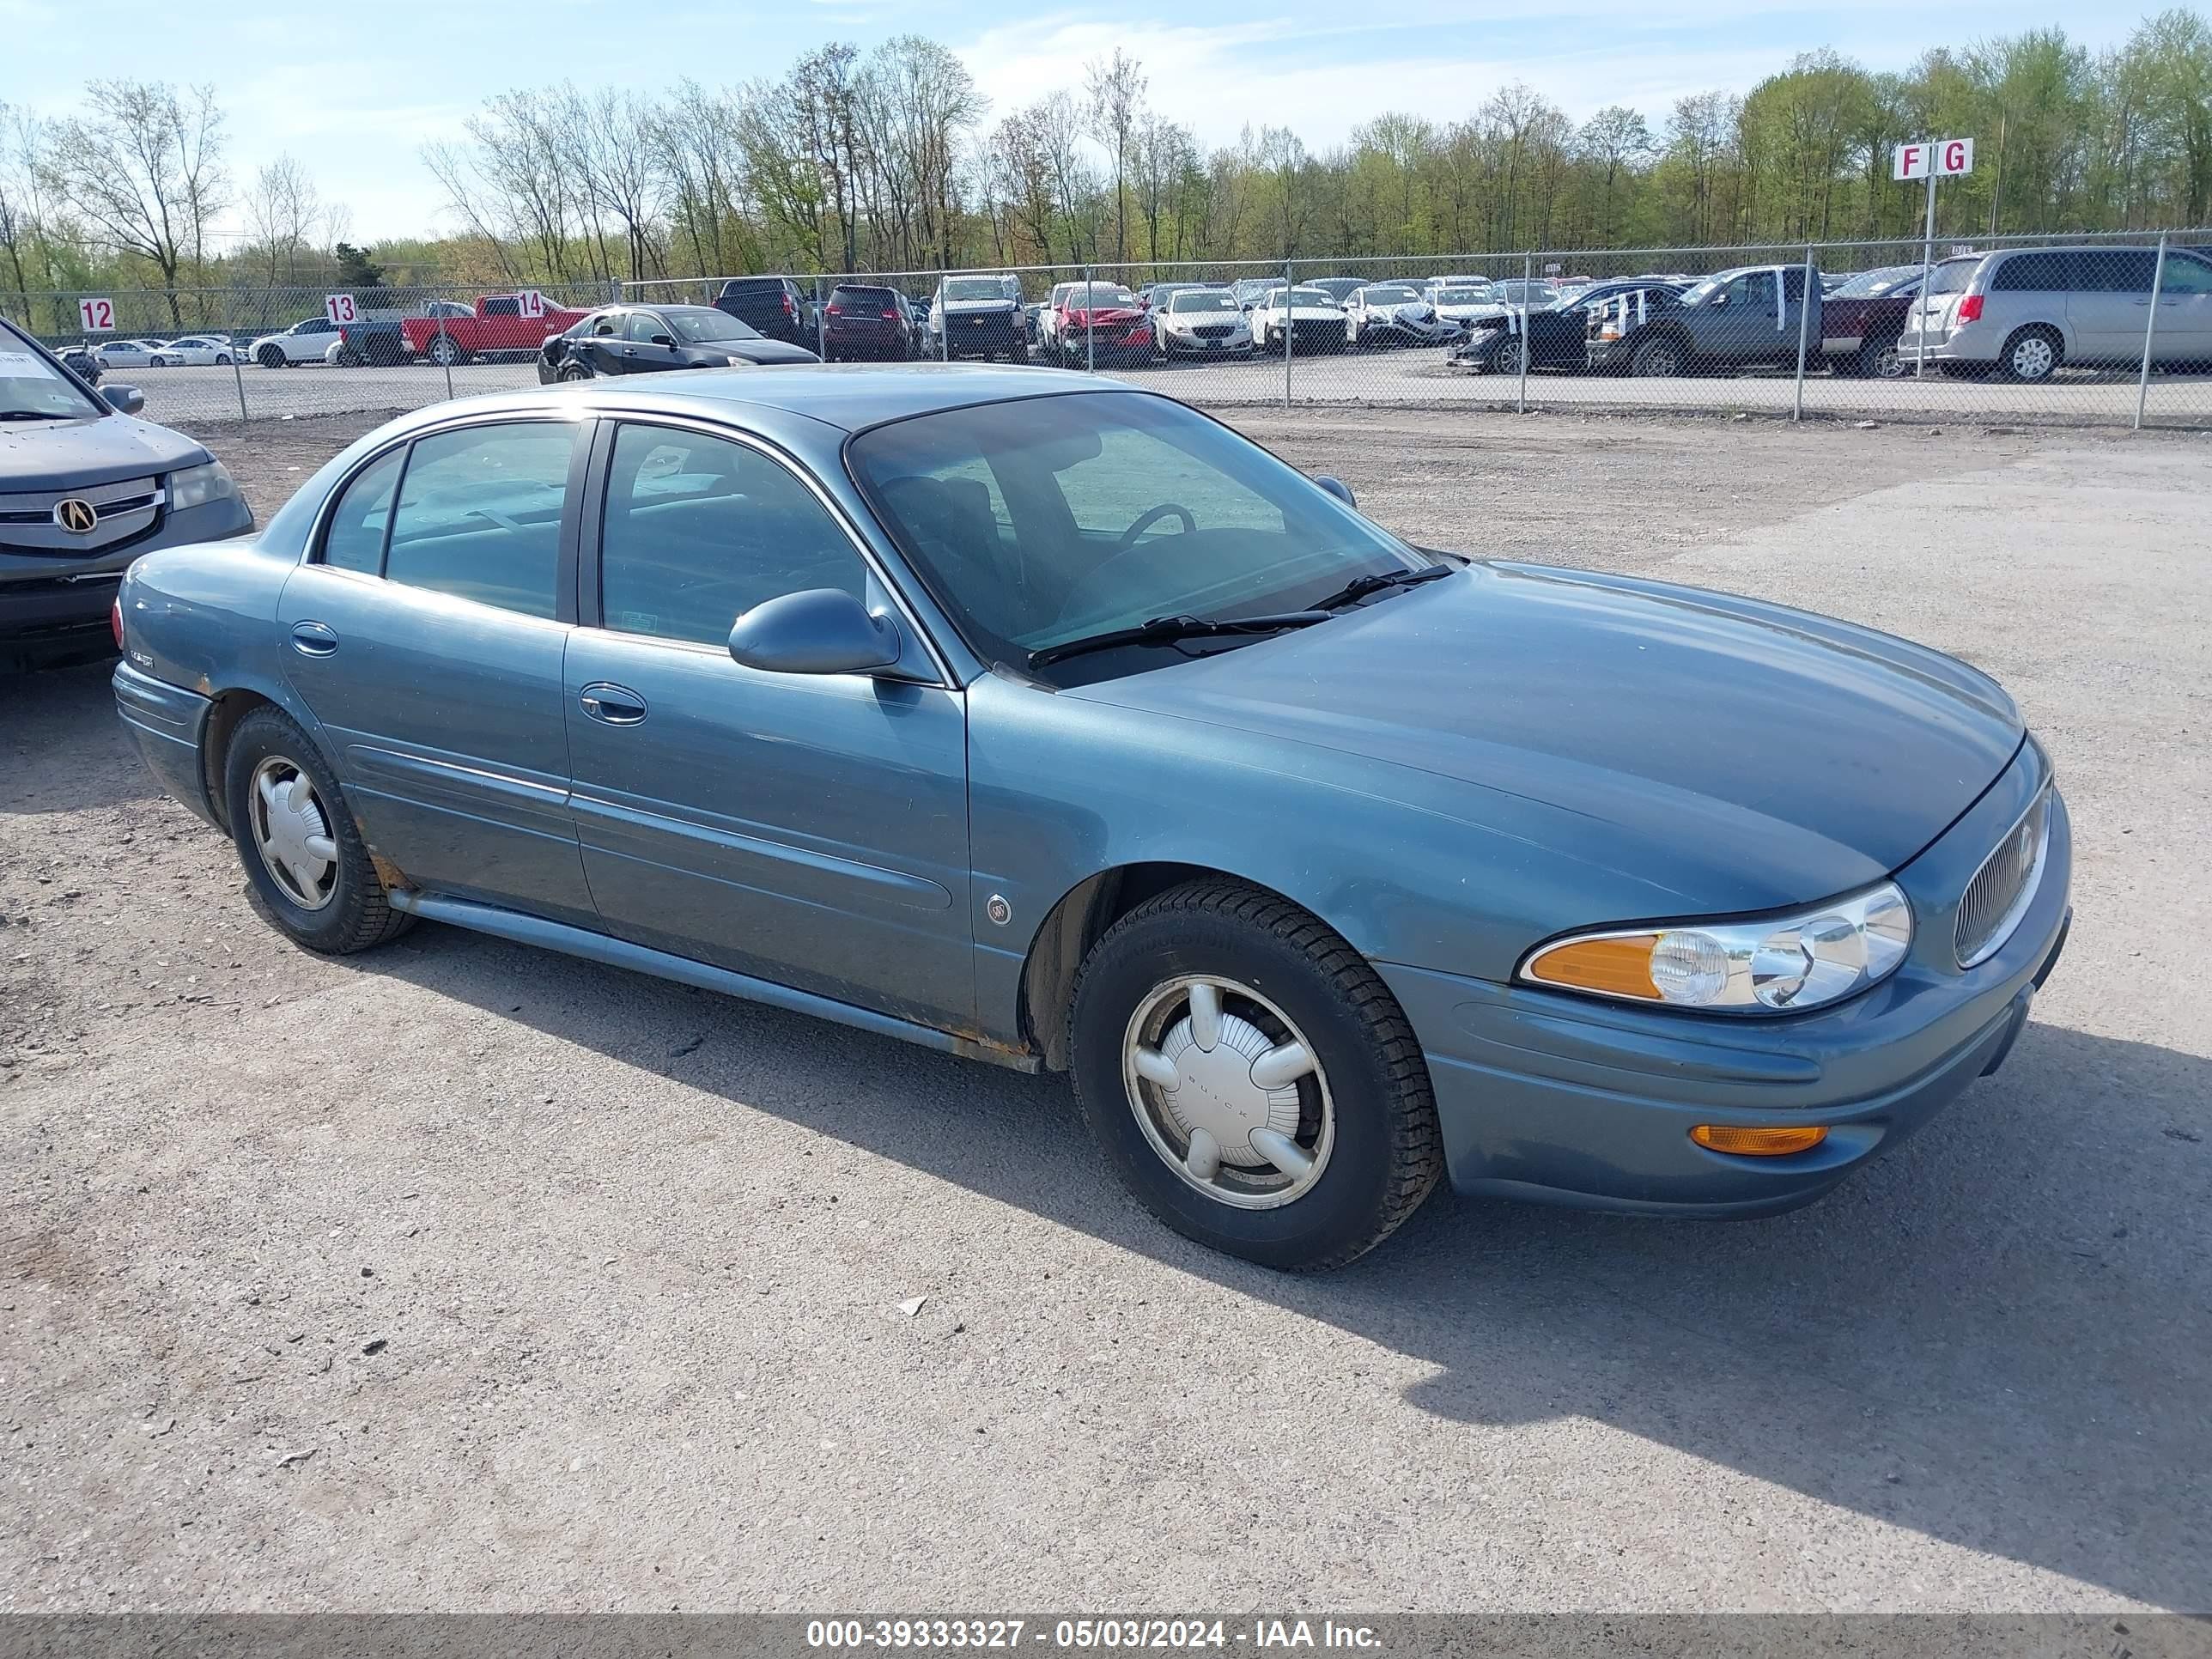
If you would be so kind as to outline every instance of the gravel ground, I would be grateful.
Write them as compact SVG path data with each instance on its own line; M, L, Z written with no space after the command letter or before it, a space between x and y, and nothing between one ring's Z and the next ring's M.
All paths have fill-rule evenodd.
M2005 1071L1820 1206L1765 1222L1667 1224L1438 1198L1382 1250L1334 1277L1291 1280L1204 1255L1151 1224L1098 1167L1063 1086L436 927L344 963L298 953L253 914L229 846L155 791L114 722L101 670L0 684L0 1173L7 1190L0 1291L0 1609L755 1608L2064 1609L2211 1605L2212 1033L2200 990L2212 862L2212 446L2196 441L1372 412L1237 418L1297 464L1346 477L1372 514L1423 541L1742 589L1853 617L1961 653L2003 677L2054 753L2076 818L2078 920L2068 955ZM210 429L264 515L362 421Z

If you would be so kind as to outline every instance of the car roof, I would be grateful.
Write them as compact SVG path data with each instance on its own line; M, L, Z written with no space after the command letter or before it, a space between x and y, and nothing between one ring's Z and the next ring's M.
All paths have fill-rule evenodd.
M784 416L796 416L848 433L909 416L1023 398L1088 391L1145 395L1142 390L1107 378L1057 369L921 362L904 365L817 364L695 370L662 385L647 384L648 376L595 379L430 405L413 417L411 424L428 427L462 414L496 415L554 410L580 399L615 412L686 414L722 419L750 429L772 432Z

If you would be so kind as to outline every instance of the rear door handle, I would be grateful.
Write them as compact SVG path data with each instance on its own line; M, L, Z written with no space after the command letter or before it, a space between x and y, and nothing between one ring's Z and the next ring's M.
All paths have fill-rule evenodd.
M337 633L325 623L310 620L303 620L295 624L290 631L293 648L303 654L313 657L325 657L334 653L340 643Z
M647 711L644 699L633 690L608 683L594 683L581 689L579 702L586 715L605 724L618 726L635 725L645 720Z

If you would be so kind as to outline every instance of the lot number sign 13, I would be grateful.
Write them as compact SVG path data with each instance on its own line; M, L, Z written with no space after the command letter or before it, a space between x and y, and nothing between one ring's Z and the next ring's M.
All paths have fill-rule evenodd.
M325 295L325 311L327 319L333 325L342 327L356 324L359 320L356 297L349 294L333 294Z

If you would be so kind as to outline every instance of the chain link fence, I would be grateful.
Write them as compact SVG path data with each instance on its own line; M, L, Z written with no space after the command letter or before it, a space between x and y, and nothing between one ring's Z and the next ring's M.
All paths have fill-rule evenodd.
M230 289L106 295L0 293L0 308L54 345L96 357L105 378L140 386L151 418L187 423L397 410L557 376L544 343L599 307L716 306L767 337L834 360L1002 360L1090 370L1155 385L1198 405L1555 409L1850 420L2212 428L2212 230L2144 234L1498 252L1468 255L1202 263L1069 264L977 270L709 277L500 289ZM87 332L92 302L107 306L111 331Z

